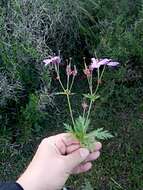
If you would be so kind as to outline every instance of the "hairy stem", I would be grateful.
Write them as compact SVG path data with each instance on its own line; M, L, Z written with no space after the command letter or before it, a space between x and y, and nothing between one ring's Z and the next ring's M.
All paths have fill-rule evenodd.
M85 109L83 109L83 118L85 118Z
M98 67L97 74L98 74L98 82L97 82L97 85L94 93L92 93L92 89L91 89L91 95L96 95L97 92L98 91L99 85L100 83L99 80L100 80L100 71ZM90 100L90 105L89 106L87 117L86 120L88 120L90 113L91 112L92 104L93 104L93 100ZM91 87L92 87L92 77L91 77ZM92 75L91 75L92 76Z
M88 120L91 110L93 102L91 99L90 103L87 116L86 120Z
M71 91L74 83L75 76L73 76L71 84L69 89L71 93Z
M71 119L74 127L75 124L73 116L73 114L70 101L69 95L67 93L67 99L70 113Z
M100 81L102 79L106 66L105 64L102 71L102 72L100 76Z
M67 75L67 91L69 88L69 75Z
M100 76L99 67L97 71L98 73L98 80L96 88L94 93L92 94L96 95L97 91L98 91L100 84L101 81L106 67L106 65L105 64L101 74Z
M65 89L61 81L60 76L57 76L60 78L58 79L61 86L64 92L65 90Z
M60 84L64 92L65 92L65 89L60 78L59 70L59 66L57 67L56 63L55 66L55 70Z

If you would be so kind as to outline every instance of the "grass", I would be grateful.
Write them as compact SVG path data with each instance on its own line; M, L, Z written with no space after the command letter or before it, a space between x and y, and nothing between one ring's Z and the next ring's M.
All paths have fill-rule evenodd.
M103 127L109 130L113 133L115 137L111 140L103 142L103 146L102 153L100 159L95 162L92 170L86 174L83 174L78 177L74 176L70 178L67 184L77 189L81 189L81 184L84 184L85 179L87 179L95 190L123 190L142 190L143 186L143 164L142 166L143 160L143 143L142 136L143 132L142 121L142 100L139 99L138 89L138 85L131 87L126 86L115 82L114 90L108 98L108 100L101 100L102 104L97 104L93 107L92 118L92 125L95 127ZM62 123L69 120L70 116L69 118L67 111L68 107L63 105L65 100L59 101L62 97L58 97L57 101L58 105L54 112L50 114L48 118L44 129L38 134L36 136L29 140L29 143L23 145L19 143L11 144L10 146L9 142L4 139L0 147L1 151L0 162L0 178L3 180L9 180L16 179L26 166L29 161L34 153L39 142L41 138L45 136L57 133L64 131ZM76 96L72 101L74 109L76 110L74 114L78 114L78 109L80 109L79 101L80 102L82 97ZM77 92L81 92L81 88L85 88L86 84L85 82L81 80L78 86L74 87ZM118 88L118 96L121 91L120 97L116 98L116 91Z

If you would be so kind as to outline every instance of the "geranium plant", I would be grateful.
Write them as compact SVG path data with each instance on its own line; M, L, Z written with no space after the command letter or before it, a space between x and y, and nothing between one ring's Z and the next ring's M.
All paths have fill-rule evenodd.
M81 144L82 147L86 147L90 149L92 149L93 143L98 139L106 139L111 138L114 136L102 128L99 128L92 131L90 131L90 117L92 105L99 99L100 99L99 88L101 84L102 78L106 67L114 67L120 64L119 63L106 58L104 59L91 58L91 63L88 67L85 58L84 59L84 69L83 71L86 76L88 82L88 86L89 92L81 95L83 95L83 104L82 102L83 113L76 118L74 117L71 103L70 99L72 95L74 95L73 91L72 93L72 88L76 77L78 73L77 69L75 65L72 68L71 61L72 63L71 58L67 63L66 70L67 82L65 87L63 83L60 76L60 66L61 60L60 56L55 56L51 57L48 57L50 58L44 60L45 66L52 64L54 65L55 71L57 76L57 80L58 80L62 90L62 91L55 94L60 95L64 95L66 96L69 109L70 116L71 118L72 124L70 124L64 123L65 129L66 127L67 132L71 133L76 139L78 139ZM94 90L93 85L93 71L96 70L97 72L96 86Z

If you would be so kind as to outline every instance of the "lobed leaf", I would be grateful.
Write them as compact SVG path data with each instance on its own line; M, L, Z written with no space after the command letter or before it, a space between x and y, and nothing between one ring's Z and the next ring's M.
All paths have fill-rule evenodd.
M104 128L100 128L98 129L93 131L88 134L89 139L90 138L94 138L93 137L97 139L105 140L106 139L113 138L113 135L109 132L108 131L103 129Z

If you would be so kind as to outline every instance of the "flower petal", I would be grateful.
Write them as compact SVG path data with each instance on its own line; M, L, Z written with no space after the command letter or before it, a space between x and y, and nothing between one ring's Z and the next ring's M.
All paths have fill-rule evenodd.
M98 63L100 61L98 59L92 58L91 59L92 63Z
M116 66L120 64L119 62L110 62L108 63L107 64L107 65L112 67Z
M50 60L52 59L46 59L42 61L44 62L42 63L45 63L45 66L49 65L52 61Z
M61 62L61 58L58 56L54 56L56 57L52 57L51 60L53 64L59 64Z
M59 64L61 62L61 58L58 56L53 56L55 57L51 57L47 59L46 58L43 62L45 63L45 67L46 66L52 63L53 64Z
M101 67L100 66L98 63L96 64L91 64L90 68L92 69L97 68Z
M91 58L91 66L90 67L91 69L98 68L100 67L99 60L94 58Z
M101 59L99 62L100 65L104 65L108 64L111 60L111 59L104 58L106 59Z

